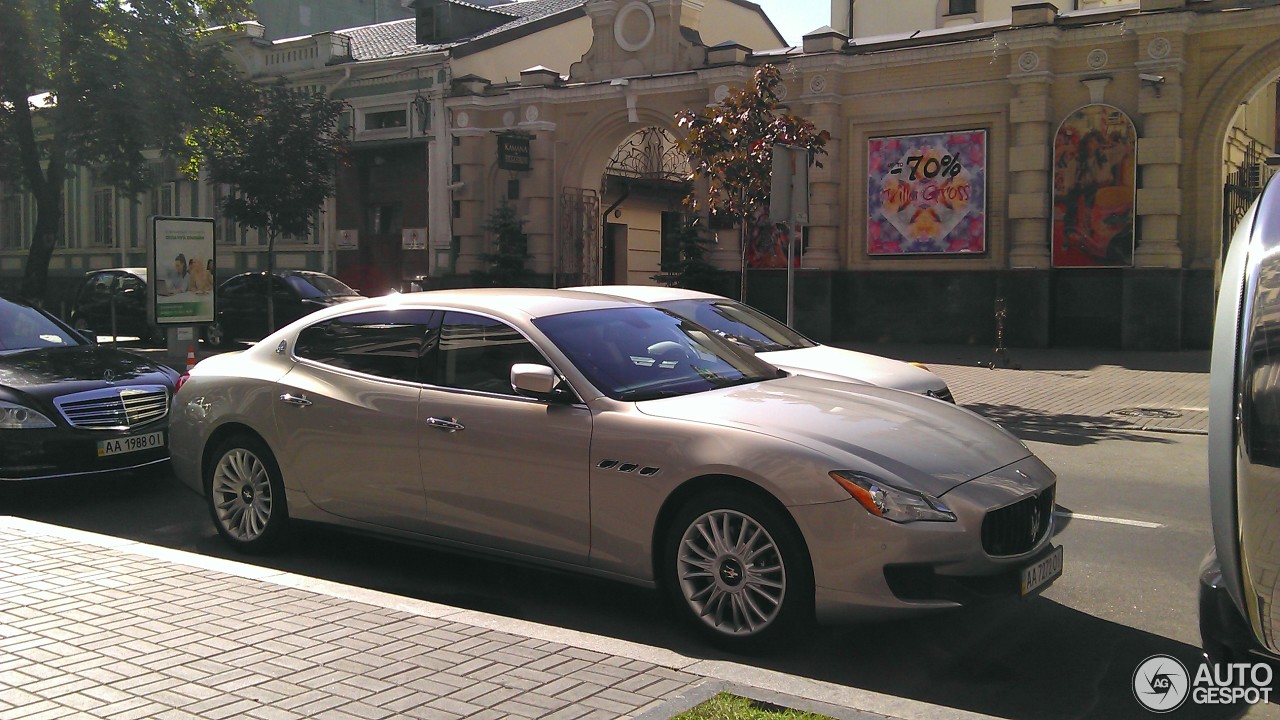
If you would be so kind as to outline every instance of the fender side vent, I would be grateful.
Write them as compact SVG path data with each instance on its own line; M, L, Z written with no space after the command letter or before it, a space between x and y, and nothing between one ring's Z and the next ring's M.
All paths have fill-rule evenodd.
M657 474L660 470L660 468L650 466L639 469L639 475L648 477Z
M624 463L617 468L618 472L629 473L634 471L637 469L638 465L634 463Z
M611 469L619 465L619 461L606 459L599 462L597 467L601 469Z

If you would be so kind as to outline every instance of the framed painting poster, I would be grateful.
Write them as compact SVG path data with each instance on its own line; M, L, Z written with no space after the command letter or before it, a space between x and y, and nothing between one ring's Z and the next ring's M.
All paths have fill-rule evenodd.
M972 254L986 252L986 190L987 134L985 130L966 131L872 138L868 140L868 173L867 252L872 255L944 254Z
M1137 135L1133 123L1123 111L1109 105L1091 104L1074 111L1062 122L1054 137L1052 248L1053 267L1126 267L1132 264L1134 245Z

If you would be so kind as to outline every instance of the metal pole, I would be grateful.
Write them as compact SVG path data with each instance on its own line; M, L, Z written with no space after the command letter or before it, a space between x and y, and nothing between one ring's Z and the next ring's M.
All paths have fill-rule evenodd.
M794 327L794 281L795 277L794 258L797 231L802 227L797 223L787 222L788 231L787 276L786 325Z

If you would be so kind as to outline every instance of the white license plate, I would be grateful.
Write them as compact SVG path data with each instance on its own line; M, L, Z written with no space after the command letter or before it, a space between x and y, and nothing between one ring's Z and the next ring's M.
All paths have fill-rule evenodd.
M97 457L105 457L163 447L165 443L163 430L142 435L130 436L101 441L97 443Z
M1023 569L1021 573L1021 596L1025 597L1050 583L1063 574L1063 547L1059 546L1048 556L1030 566Z

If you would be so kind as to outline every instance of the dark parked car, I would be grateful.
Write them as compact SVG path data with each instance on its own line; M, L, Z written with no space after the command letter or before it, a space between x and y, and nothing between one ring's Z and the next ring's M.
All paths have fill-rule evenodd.
M77 291L70 317L71 325L78 330L89 330L105 335L138 337L153 342L163 342L165 335L164 330L150 323L147 310L148 294L147 289L148 275L146 267L100 269L88 272Z
M212 347L223 347L234 340L243 339L257 340L268 334L267 295L267 272L248 272L231 277L219 286L217 293L216 321L204 329L204 340ZM274 296L275 327L282 327L318 309L360 298L360 294L335 278L323 273L311 271L276 271L271 285Z
M135 469L169 460L167 434L170 402L179 373L132 353L98 345L49 314L22 301L0 298L0 481L17 481Z

